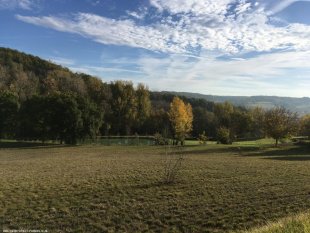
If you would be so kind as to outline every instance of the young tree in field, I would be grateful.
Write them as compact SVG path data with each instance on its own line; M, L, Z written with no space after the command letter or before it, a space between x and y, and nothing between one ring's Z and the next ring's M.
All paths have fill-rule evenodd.
M176 140L181 142L182 146L187 135L191 132L192 128L193 117L192 108L190 104L185 104L180 98L176 97L174 97L174 98L170 105L169 115L169 119L172 125L174 132L175 138Z
M310 139L310 114L306 114L308 115L303 116L300 121L300 134L303 136L308 136Z
M297 114L290 111L282 107L277 107L275 108L270 110L266 112L265 117L265 130L268 136L273 137L276 141L276 146L278 146L278 143L279 139L287 137L292 135L297 132L298 126L298 121Z
M17 116L19 105L17 96L10 92L5 91L0 93L0 138L5 137L11 136L15 133L15 129L17 124Z

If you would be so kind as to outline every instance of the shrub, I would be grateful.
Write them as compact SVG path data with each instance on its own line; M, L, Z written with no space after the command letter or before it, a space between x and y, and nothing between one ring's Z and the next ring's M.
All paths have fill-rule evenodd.
M206 145L207 143L208 138L204 130L203 133L198 136L198 140L200 145Z
M164 138L161 134L157 133L154 135L155 145L168 145L169 143L168 139Z
M220 127L217 131L217 139L219 143L226 144L232 144L232 141L230 135L230 130L228 128L224 127Z

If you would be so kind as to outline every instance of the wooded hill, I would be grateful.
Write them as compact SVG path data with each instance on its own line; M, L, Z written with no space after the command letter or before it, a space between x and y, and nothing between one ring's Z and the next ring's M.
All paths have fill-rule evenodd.
M73 73L68 69L31 55L7 48L0 48L0 138L14 138L26 140L55 140L68 143L75 143L86 138L93 138L99 135L153 135L157 133L172 138L175 133L168 116L168 111L174 96L181 93L157 92L150 92L146 86L142 84L135 86L129 81L118 81L107 83L98 78L82 73ZM221 103L215 103L204 98L198 98L182 92L181 100L191 105L193 114L192 131L189 137L198 137L206 133L208 137L215 138L221 133L230 141L236 138L264 137L263 125L264 110L259 108L251 109L235 106L227 102Z

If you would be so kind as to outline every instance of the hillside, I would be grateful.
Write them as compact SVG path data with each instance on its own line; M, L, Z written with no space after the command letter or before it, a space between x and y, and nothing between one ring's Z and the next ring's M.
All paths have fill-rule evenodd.
M298 112L298 114L302 115L310 113L310 98L306 97L302 98L284 97L272 96L253 96L249 97L243 96L226 96L206 95L197 93L181 92L161 92L164 93L168 93L181 96L185 96L189 98L198 98L203 99L214 102L223 102L228 101L235 105L247 107L260 106L267 109L278 106L282 106L295 112Z
M26 99L35 94L44 94L56 91L64 92L69 91L76 93L82 96L88 95L92 95L93 86L100 85L104 85L101 81L89 75L76 73L72 72L68 69L44 60L38 57L23 53L16 50L5 48L0 48L0 90L11 90L18 94L20 101ZM223 102L228 101L235 105L247 107L260 106L267 109L277 106L282 106L296 112L302 115L310 113L310 98L299 98L268 96L254 96L250 97L240 96L224 96L206 95L197 93L183 92L173 92L164 91L160 92L151 92L151 98L153 101L162 102L162 100L171 100L174 95L184 96L190 99L202 99L208 101L202 104L210 110L212 107L212 102Z

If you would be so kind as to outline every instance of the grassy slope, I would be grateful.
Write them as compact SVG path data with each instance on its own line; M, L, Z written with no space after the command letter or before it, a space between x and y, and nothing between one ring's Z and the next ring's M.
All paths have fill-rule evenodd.
M95 146L13 149L0 149L0 223L6 229L47 229L51 232L106 232L123 231L134 232L160 232L164 231L177 232L220 232L250 228L310 209L310 169L310 157L308 148L257 149L258 147L238 145L232 146L208 145L204 147L190 146L186 148L186 160L179 183L169 186L160 184L163 168L163 149L156 147L105 147Z
M263 227L254 229L249 231L245 231L242 233L309 233L310 231L310 212L306 212L308 213L305 213L286 218L274 223L270 223L267 225Z

